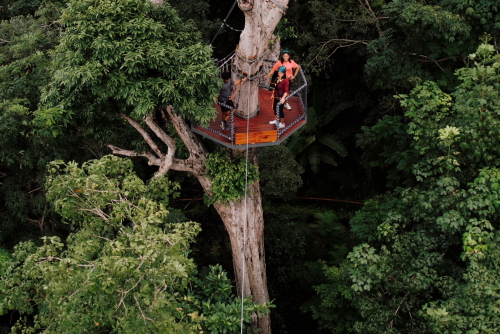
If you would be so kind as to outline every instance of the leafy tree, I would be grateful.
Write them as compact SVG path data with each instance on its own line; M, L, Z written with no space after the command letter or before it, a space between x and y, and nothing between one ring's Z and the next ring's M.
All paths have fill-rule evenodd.
M15 1L9 0L0 0L0 20L7 20L13 17L18 16L25 16L34 14L39 7L42 3L42 0L19 0Z
M75 113L89 121L96 110L108 110L125 112L139 118L151 113L153 109L167 103L172 104L178 114L197 122L204 123L214 116L215 112L210 102L215 95L218 82L213 65L210 60L210 49L200 43L199 35L192 25L184 22L178 17L174 9L168 5L159 6L147 1L135 1L129 0L124 2L106 1L102 2L82 1L69 3L61 18L61 22L65 27L60 43L53 52L52 57L56 69L51 83L45 90L42 102L49 106L58 106L70 113Z
M0 174L2 186L0 188L0 227L2 231L0 241L6 248L11 248L20 240L25 240L43 234L53 233L57 221L45 201L45 197L41 187L47 163L55 159L87 159L90 155L80 152L75 148L92 146L90 142L83 144L77 132L66 138L54 138L53 134L62 128L67 119L58 117L61 110L49 109L38 115L34 115L40 96L40 87L48 83L50 76L50 62L48 51L57 44L61 28L57 21L62 3L57 1L45 1L34 16L19 16L0 22L0 33L2 40L0 47L0 143L2 149L0 153Z
M410 95L399 95L408 123L401 116L385 117L374 127L366 130L365 135L371 139L363 142L364 136L359 137L361 143L384 143L380 161L397 171L406 187L398 187L388 194L378 196L367 202L351 221L352 230L363 243L355 248L348 256L350 263L348 270L352 293L351 302L362 318L353 325L354 331L360 333L470 333L477 332L492 333L498 331L498 316L496 312L496 280L491 276L499 260L495 242L498 232L498 162L498 122L500 59L491 45L484 43L469 58L471 65L456 72L461 83L451 95L444 94L433 82L417 85ZM403 141L398 143L386 133L394 126Z
M200 35L189 22L184 22L170 5L161 1L125 0L87 1L70 1L60 20L65 29L59 44L52 53L54 72L51 83L43 90L41 113L50 108L62 109L61 119L72 117L71 125L87 132L103 134L117 130L122 123L118 115L139 132L144 140L143 148L121 149L129 143L116 143L111 136L102 138L113 153L131 157L144 156L150 165L159 167L156 176L161 179L169 170L189 172L196 177L210 198L225 187L213 187L214 181L206 172L207 151L202 143L191 131L186 120L203 124L216 115L212 104L220 83L211 56L211 49L201 43ZM235 198L227 203L215 202L214 206L222 219L230 236L238 293L242 296L251 296L262 305L268 301L263 240L263 219L259 183L254 179L248 179L249 196ZM257 1L253 4L239 3L248 16L270 17L263 35L248 34L256 20L247 20L240 50L250 55L245 49L267 49L267 40L282 14L277 6L267 10L267 1ZM254 325L267 334L270 330L269 316L256 320ZM183 160L176 154L177 146L176 137L181 139L189 156ZM249 98L255 105L258 90L254 89L254 99ZM255 80L251 86L258 88Z
M276 196L288 199L296 195L297 191L302 185L302 180L299 175L303 172L303 168L296 162L288 148L282 145L266 147L263 152L259 154L259 181L261 185L262 193L265 196Z
M331 62L337 60L345 62L344 58L335 54L346 52L362 56L361 64L364 68L365 78L370 88L399 89L412 87L408 79L416 77L439 80L439 84L452 88L456 81L453 75L453 70L463 65L463 60L475 49L477 41L485 31L495 38L499 37L498 7L495 1L486 1L479 3L472 3L465 1L436 0L423 2L416 0L354 2L341 0L332 2L319 0L298 5L292 14L297 16L296 25L304 32L299 35L297 44L306 50L303 55L309 68L318 71L331 69Z
M308 108L308 121L304 128L294 134L287 145L291 152L296 156L299 163L304 167L308 165L314 173L319 172L320 162L324 162L331 165L336 166L335 155L331 152L333 151L343 157L347 155L347 151L342 142L333 134L329 133L329 124L338 113L352 105L349 103L341 103L327 109L323 109L317 114L314 108Z
M166 223L168 198L175 195L179 187L165 178L154 178L145 183L136 176L131 161L110 156L83 164L81 168L74 163L55 162L51 164L47 181L48 199L74 231L64 244L58 237L44 237L43 246L37 247L34 242L25 242L16 246L11 263L4 274L0 286L0 308L2 315L11 310L18 311L22 317L13 327L12 332L24 331L61 333L102 332L125 332L212 333L224 333L237 330L240 325L240 301L231 293L231 285L221 267L213 267L204 279L193 277L196 273L193 261L188 258L190 244L200 229L194 222ZM266 312L267 305L254 305L248 297L244 302L244 320L248 323L253 312Z

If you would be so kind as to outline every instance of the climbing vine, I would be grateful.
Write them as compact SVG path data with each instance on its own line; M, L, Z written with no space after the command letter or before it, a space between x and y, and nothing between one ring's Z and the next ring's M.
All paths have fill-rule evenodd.
M218 202L221 203L225 203L236 200L244 196L245 186L245 182L246 166L244 158L236 160L230 158L228 154L224 152L215 152L207 155L207 159L205 161L205 166L207 170L207 174L212 180L211 196L205 196L203 201L208 205ZM248 167L248 183L258 180L258 171L256 166L249 162Z

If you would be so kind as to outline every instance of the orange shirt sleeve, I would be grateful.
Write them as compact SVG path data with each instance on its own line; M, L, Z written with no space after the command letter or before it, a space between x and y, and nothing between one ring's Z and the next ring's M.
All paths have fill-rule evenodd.
M277 71L280 66L282 66L281 62L279 59L274 65L272 69L273 71Z

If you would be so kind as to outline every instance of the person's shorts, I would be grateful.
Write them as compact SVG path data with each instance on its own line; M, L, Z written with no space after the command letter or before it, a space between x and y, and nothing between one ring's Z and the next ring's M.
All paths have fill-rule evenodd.
M218 102L222 103L230 107L234 108L234 104L232 100L225 100L227 101L218 100ZM224 112L228 112L232 109L230 109L222 105L220 105L221 111Z
M284 104L280 104L278 108L279 114L279 118L285 118L284 111ZM281 98L279 97L275 97L273 103L273 108L275 114L276 112L276 107L279 102Z

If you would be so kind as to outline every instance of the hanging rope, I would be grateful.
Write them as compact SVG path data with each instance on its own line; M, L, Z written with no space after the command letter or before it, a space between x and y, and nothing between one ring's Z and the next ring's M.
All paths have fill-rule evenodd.
M211 46L223 27L228 24L225 23L234 9L235 6L237 2L237 0L235 0L235 1L232 6L229 12L226 17L221 24L221 25L218 30L216 34L210 44L210 46Z

